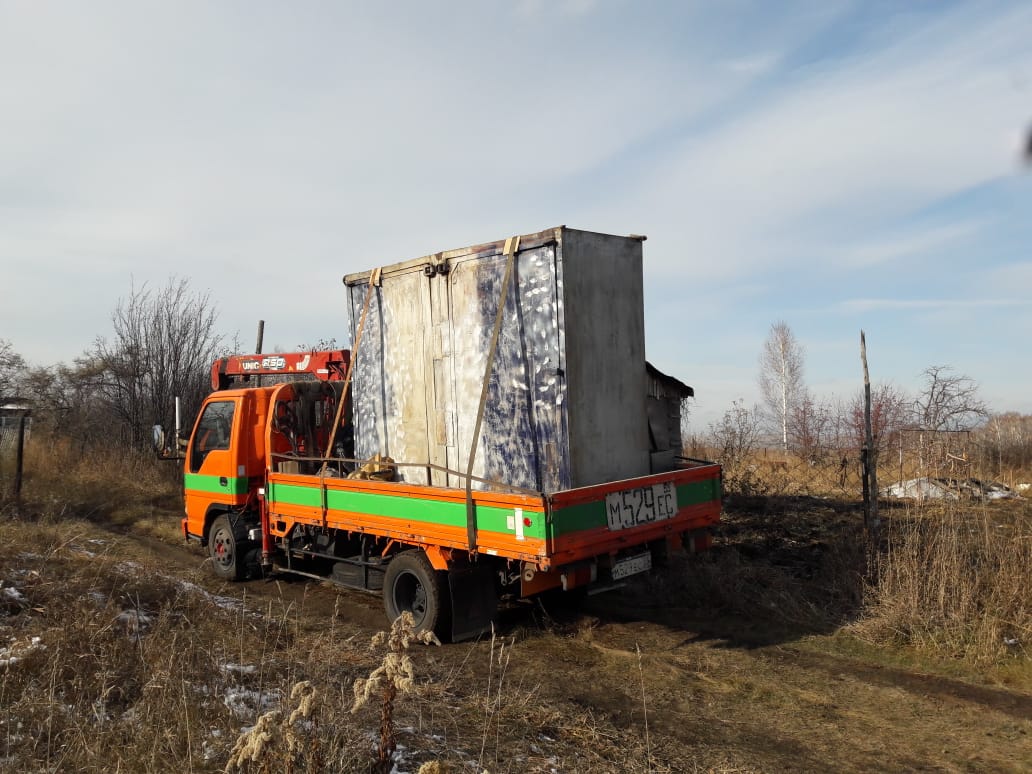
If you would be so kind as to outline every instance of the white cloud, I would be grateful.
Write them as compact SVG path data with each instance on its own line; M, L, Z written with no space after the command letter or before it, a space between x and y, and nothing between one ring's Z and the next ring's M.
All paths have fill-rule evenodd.
M518 14L523 17L536 18L546 15L557 15L561 17L580 17L597 10L601 4L601 0L518 0L516 6Z
M813 306L807 273L870 266L993 240L998 222L979 215L926 216L936 202L1014 173L1014 130L1029 121L1027 92L1014 91L1013 72L1032 71L1032 12L1022 7L925 10L926 27L901 24L857 47L845 28L864 5L840 2L773 11L763 2L719 6L614 2L466 2L444 8L426 4L137 4L96 2L88 5L0 5L0 260L18 297L0 309L0 335L33 360L69 359L105 329L109 310L130 285L180 273L218 300L224 326L249 341L256 318L268 319L268 340L286 346L345 333L339 278L346 272L559 223L617 233L645 233L650 353L712 401L725 401L724 386L748 384L766 324L791 310ZM896 301L857 287L843 307L828 302L812 314L957 307L1008 302L950 300ZM1011 294L1027 274L1021 266L986 275L985 295ZM735 362L743 363L741 380L720 375ZM766 318L752 337L750 315ZM706 330L705 337L683 334L688 325Z
M905 310L938 311L1016 307L1032 307L1032 299L1018 298L998 298L922 299L892 298L865 298L846 300L836 305L837 309L850 313L867 312L879 310Z
M781 61L782 57L780 53L765 52L728 60L723 64L732 73L756 76L768 73Z
M970 13L954 14L923 32L884 49L800 71L798 79L747 104L707 134L689 136L656 170L642 195L670 222L677 222L715 261L702 268L723 276L748 273L766 261L799 258L799 241L850 238L861 223L876 227L951 194L1013 173L1014 160L1005 141L1022 112L1006 74L1011 66L1032 67L1032 50L1027 47L1032 11L1021 8L999 18Z
M987 287L1014 289L1032 289L1032 261L1015 262L1003 267L996 268L986 273L985 279Z
M919 230L885 239L860 244L843 248L838 251L838 257L843 266L868 267L918 255L924 254L947 247L976 234L986 226L986 221L962 221Z

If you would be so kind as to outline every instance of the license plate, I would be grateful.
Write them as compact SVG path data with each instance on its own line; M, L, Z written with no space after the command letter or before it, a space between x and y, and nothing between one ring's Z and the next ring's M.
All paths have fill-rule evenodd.
M652 558L651 553L645 553L638 555L624 558L616 561L612 566L611 573L613 579L618 580L629 576L647 571L652 568Z
M672 518L677 512L677 497L676 488L671 481L612 493L606 495L606 507L608 527L612 532Z

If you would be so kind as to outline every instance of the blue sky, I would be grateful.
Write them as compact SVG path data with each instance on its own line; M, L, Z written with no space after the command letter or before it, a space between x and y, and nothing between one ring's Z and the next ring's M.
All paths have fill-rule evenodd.
M1032 120L1032 6L1022 3L747 2L702 3L617 0L485 0L434 3L262 2L0 2L0 336L34 364L68 362L110 331L109 313L134 282L161 286L171 274L186 277L219 306L221 327L250 345L258 318L266 319L266 349L347 337L341 277L348 272L559 224L619 234L646 233L646 336L650 360L697 388L693 427L702 430L735 399L755 402L759 352L772 322L786 320L806 350L806 381L818 396L849 396L859 387L858 330L866 329L873 378L913 390L924 367L946 363L976 379L992 409L1032 412L1032 175L1020 162L1019 146Z

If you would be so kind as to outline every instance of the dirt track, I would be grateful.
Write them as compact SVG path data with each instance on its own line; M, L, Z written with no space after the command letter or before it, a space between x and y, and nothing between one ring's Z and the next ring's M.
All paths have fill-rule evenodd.
M579 743L580 734L605 736L605 726L642 742L641 762L634 770L801 771L1032 771L1032 695L1012 688L932 674L888 662L843 634L779 631L736 617L705 617L696 609L649 605L649 588L639 586L592 598L583 612L558 624L531 606L505 611L498 634L512 643L510 671L533 701L566 717L564 730L541 726L542 738L563 737L567 745ZM210 578L203 583L218 594L245 597L256 610L273 600L293 602L304 627L319 631L331 616L359 641L386 627L380 598L297 578L226 585ZM487 683L492 643L487 641L447 646L432 657L442 675L462 670L468 684ZM205 557L199 548L166 544L154 538L128 535L141 551L158 556L170 573L183 572L196 579ZM552 755L554 771L583 770L575 749ZM627 771L627 765L614 760L611 769L595 760L593 770ZM498 760L496 770L510 770L515 764Z

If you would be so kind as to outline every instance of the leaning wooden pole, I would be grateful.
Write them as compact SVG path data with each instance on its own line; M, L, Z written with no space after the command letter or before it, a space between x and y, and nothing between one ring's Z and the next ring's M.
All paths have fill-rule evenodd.
M864 414L865 438L863 454L864 494L864 507L865 529L872 544L876 544L879 536L880 528L880 520L878 512L877 456L877 448L874 442L872 423L872 398L864 332L861 329L860 348L864 379Z
M257 337L255 350L255 354L261 355L263 351L263 344L265 320L258 320ZM262 386L262 379L261 375L257 375L255 383L258 387Z

